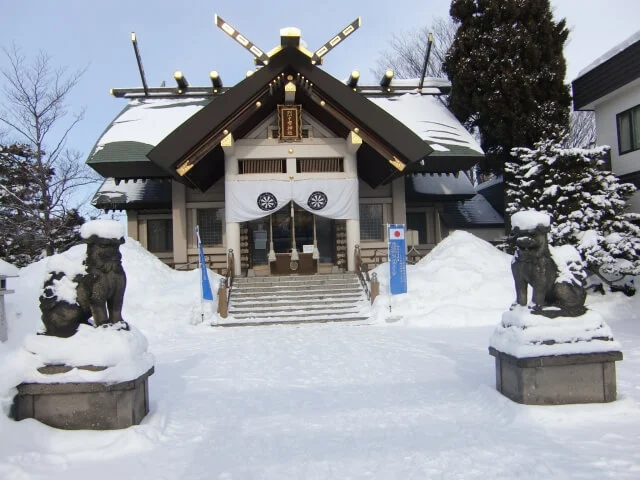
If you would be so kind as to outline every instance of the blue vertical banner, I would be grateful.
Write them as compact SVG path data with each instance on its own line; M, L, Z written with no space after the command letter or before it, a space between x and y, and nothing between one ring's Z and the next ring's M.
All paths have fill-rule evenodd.
M405 225L388 225L388 248L390 272L390 291L391 295L407 293L406 257Z
M195 230L197 242L199 253L199 265L201 273L201 284L202 300L208 300L213 301L213 296L212 291L209 280L206 265L202 244L199 233L199 226L196 226Z

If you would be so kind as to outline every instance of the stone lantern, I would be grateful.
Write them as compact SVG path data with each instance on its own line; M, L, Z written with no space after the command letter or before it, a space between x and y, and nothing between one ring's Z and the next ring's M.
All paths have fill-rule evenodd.
M7 289L7 277L18 277L18 269L12 265L0 259L0 342L5 342L8 338L6 314L4 300L4 296L7 294L13 293L13 290Z

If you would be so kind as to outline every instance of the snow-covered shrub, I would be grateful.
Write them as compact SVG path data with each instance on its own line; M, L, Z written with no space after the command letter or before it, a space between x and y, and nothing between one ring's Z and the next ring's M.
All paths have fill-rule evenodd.
M573 245L580 253L589 271L601 277L605 276L640 275L640 215L627 212L627 201L636 190L632 184L620 182L614 174L604 169L609 147L605 146L588 149L572 148L563 148L560 141L546 140L536 144L535 149L517 148L512 150L513 160L505 165L507 205L505 214L509 215L522 210L533 209L547 213L552 217L550 236L550 243L556 246Z

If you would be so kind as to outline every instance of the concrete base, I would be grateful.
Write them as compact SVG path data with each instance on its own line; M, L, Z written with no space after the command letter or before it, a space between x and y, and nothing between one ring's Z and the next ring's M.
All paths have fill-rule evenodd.
M505 396L518 403L534 405L551 405L613 402L616 398L616 379L615 362L622 360L622 353L618 351L599 353L533 357L529 358L517 358L490 347L488 352L495 357L496 379L496 388Z
M120 429L139 424L149 411L148 377L155 372L153 367L136 379L114 384L92 383L35 383L21 384L17 387L18 393L14 399L14 416L16 420L33 418L52 427L69 430L87 429L94 430L103 430Z

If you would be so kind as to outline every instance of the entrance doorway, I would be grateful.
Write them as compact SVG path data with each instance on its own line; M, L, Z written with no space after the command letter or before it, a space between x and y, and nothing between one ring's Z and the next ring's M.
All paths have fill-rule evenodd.
M315 215L292 203L267 217L247 222L249 237L249 252L250 266L259 275L313 274L318 272L319 264L332 265L335 259L335 224L333 220ZM275 261L269 261L269 254L272 244L275 255ZM297 252L297 260L291 255L294 248ZM314 245L317 250L317 258L314 258ZM315 223L315 245L314 242L314 221Z

